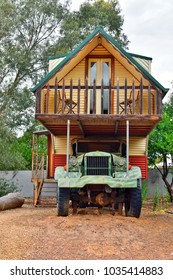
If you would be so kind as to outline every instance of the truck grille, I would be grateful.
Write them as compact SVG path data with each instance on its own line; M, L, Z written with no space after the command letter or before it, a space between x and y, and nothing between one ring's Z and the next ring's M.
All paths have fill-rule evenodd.
M86 175L109 175L109 157L105 156L87 156L86 159L86 165L87 163L86 170Z

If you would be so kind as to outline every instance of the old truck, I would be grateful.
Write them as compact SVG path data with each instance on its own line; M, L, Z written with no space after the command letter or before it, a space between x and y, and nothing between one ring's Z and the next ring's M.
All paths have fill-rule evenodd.
M108 34L99 26L90 34L70 53L54 56L49 59L49 70L47 74L32 90L35 95L36 100L35 117L46 130L44 135L47 139L47 157L40 156L38 139L45 132L39 131L35 134L33 153L33 174L32 179L34 183L34 206L38 205L42 194L44 183L52 181L57 182L58 196L58 215L68 215L69 203L72 203L73 211L82 206L93 206L115 208L119 207L119 211L131 216L139 217L141 209L141 180L148 178L148 135L162 118L162 99L168 91L151 74L151 68L152 58L145 56L127 52ZM46 163L46 175L42 172Z
M76 148L76 156L70 156L68 166L56 167L55 174L55 178L58 182L57 211L57 215L62 216L67 216L69 212L69 202L72 202L73 213L77 213L77 207L108 207L114 211L117 207L120 214L122 214L122 207L125 206L125 212L126 216L132 216L137 218L140 216L142 203L141 198L141 169L137 166L130 166L127 161L128 160L113 153L102 151L91 151L83 153L80 150L80 154ZM100 139L95 142L97 147L99 150L100 142L102 147L106 144L110 146L115 144L113 142L99 141ZM80 142L75 143L76 147L79 147L81 143L85 151L88 142L84 140ZM92 145L92 141L90 141L90 146Z

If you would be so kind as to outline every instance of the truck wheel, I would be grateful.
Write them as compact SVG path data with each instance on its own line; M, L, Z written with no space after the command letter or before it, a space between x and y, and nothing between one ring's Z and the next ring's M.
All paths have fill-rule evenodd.
M58 200L57 207L57 215L60 216L68 216L69 208L70 191L68 188L58 188L58 193L57 202Z
M126 195L127 194L125 202L125 212L126 216L134 217L139 218L140 216L142 204L141 191L140 181L138 179L138 184L137 188L133 188L128 190L127 191Z

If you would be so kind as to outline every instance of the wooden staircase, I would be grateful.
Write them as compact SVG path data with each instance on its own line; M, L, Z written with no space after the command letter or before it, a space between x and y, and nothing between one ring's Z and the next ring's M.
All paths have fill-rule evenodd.
M53 179L45 179L43 180L42 189L36 206L56 206L57 202L57 182Z
M56 205L57 187L57 182L53 179L47 179L47 157L48 156L43 153L39 153L39 145L38 136L35 142L33 139L32 156L32 181L34 185L33 196L33 204L35 207L38 206L54 206Z
M40 156L40 161L37 159L33 165L32 176L32 181L34 185L33 200L33 204L35 207L38 206L55 206L56 204L57 186L57 182L53 179L46 179L44 174L45 168L44 169L45 165L44 163L45 161L45 156L43 155ZM38 153L37 156L38 158Z

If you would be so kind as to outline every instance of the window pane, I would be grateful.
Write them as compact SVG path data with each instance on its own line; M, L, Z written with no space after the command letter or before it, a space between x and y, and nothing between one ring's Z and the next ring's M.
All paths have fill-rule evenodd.
M103 62L102 65L102 77L104 85L108 85L109 83L109 62Z
M102 74L103 84L105 85L109 85L109 62L103 62L102 65ZM108 90L104 90L103 95L103 113L106 114L108 113L108 103L109 105L108 98L109 100Z
M93 84L94 79L96 79L97 64L97 62L91 62L90 71L90 82L92 86Z

